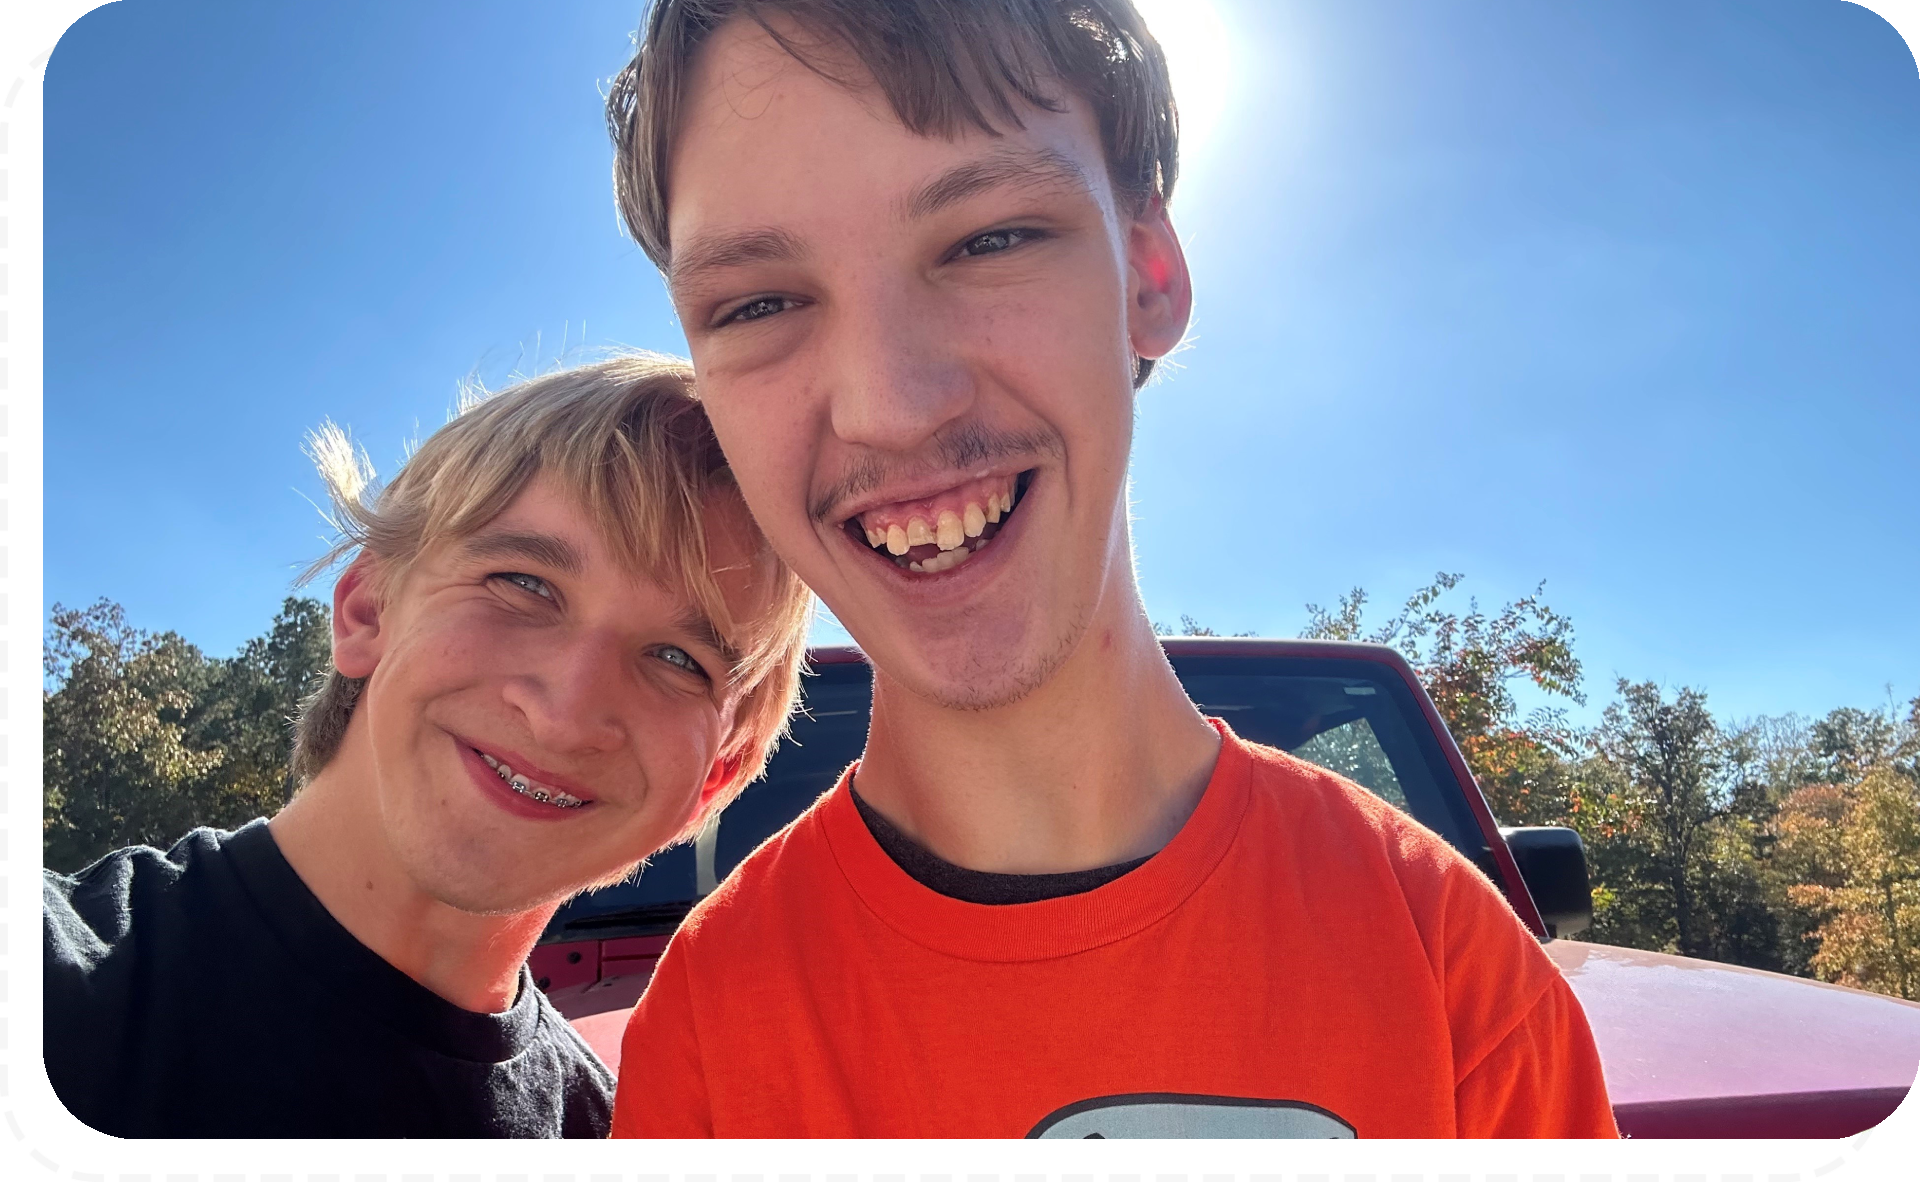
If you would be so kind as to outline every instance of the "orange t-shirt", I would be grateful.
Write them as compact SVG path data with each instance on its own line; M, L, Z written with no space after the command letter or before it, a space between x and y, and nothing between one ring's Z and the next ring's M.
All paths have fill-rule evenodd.
M1243 742L1217 721L1225 741L1201 802L1175 839L1143 865L1092 892L1026 904L976 905L936 894L903 872L872 838L849 794L848 777L756 852L691 913L670 944L625 1033L613 1125L615 1137L999 1137L1046 1136L1577 1137L1617 1135L1592 1038L1572 991L1490 882L1440 838L1350 782L1286 754Z

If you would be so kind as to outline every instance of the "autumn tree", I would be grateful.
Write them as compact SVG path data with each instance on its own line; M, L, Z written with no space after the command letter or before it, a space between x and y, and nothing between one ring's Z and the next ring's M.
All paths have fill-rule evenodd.
M1817 931L1819 945L1811 966L1822 979L1920 1001L1920 785L1885 761L1869 768L1846 798L1839 822L1825 834L1837 848L1842 880L1837 884L1802 883L1790 888L1795 901L1821 911L1823 919Z
M1308 604L1309 623L1300 635L1308 639L1363 640L1397 647L1412 665L1445 722L1497 816L1510 823L1558 823L1569 809L1562 766L1577 745L1577 737L1558 708L1542 707L1522 717L1513 686L1525 680L1550 695L1583 704L1580 663L1574 655L1572 621L1545 605L1542 586L1489 615L1471 598L1464 613L1444 609L1439 601L1462 581L1463 575L1443 572L1410 596L1392 618L1368 632L1363 622L1367 593L1358 587L1341 597L1335 611Z

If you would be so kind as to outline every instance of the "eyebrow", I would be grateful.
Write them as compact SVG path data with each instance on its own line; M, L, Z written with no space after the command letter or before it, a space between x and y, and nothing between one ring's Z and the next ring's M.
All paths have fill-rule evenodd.
M683 250L675 251L670 263L669 288L683 288L704 273L757 263L798 261L807 253L800 240L788 231L775 227L763 227L695 239Z
M999 187L1013 186L1025 189L1066 186L1085 191L1091 187L1084 172L1070 157L1049 148L1023 149L1001 148L981 158L957 165L919 187L899 208L899 215L906 220L923 218L970 197Z
M555 535L530 532L499 531L478 534L466 540L461 548L462 555L472 559L489 558L522 558L577 577L584 568L584 562L578 550L569 542Z

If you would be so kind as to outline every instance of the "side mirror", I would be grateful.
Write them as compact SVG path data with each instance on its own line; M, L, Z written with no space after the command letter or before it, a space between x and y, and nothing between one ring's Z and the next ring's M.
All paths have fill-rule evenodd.
M1583 844L1578 834L1570 828L1549 826L1501 827L1501 832L1551 937L1565 937L1587 929L1592 919L1591 893Z

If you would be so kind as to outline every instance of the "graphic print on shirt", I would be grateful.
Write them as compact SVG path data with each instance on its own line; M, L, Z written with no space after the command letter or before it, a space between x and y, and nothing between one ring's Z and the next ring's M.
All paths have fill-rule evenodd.
M1186 1138L1354 1139L1357 1135L1353 1126L1332 1112L1306 1102L1172 1093L1136 1093L1092 1098L1061 1107L1039 1121L1027 1135L1029 1139Z

